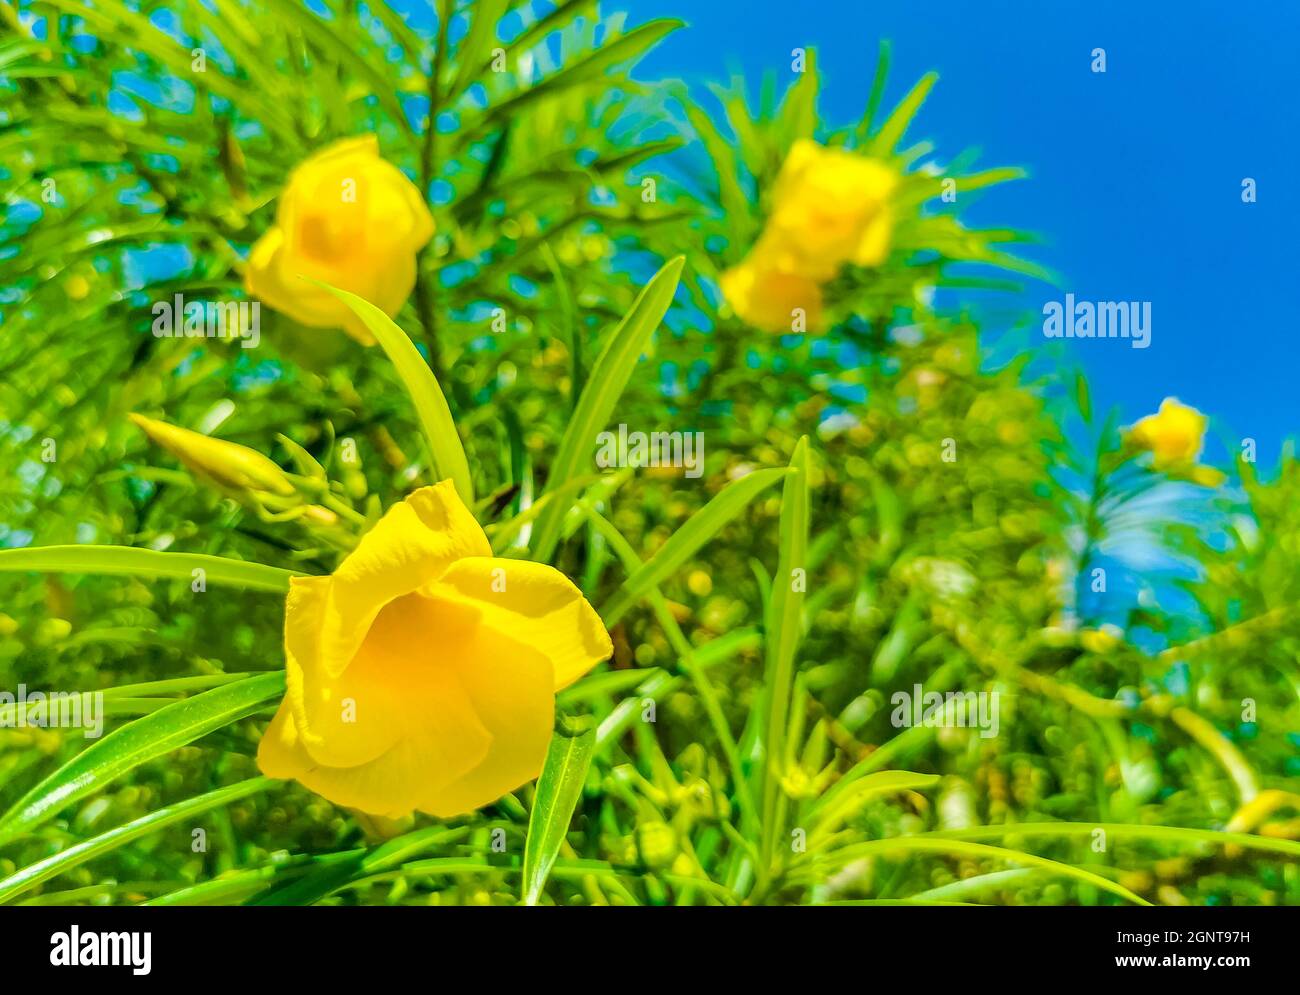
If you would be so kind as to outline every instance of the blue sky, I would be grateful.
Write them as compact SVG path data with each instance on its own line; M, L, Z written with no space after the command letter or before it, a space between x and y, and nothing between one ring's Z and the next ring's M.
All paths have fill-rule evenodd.
M1044 239L1026 253L1062 275L1062 287L1032 284L1018 303L1035 312L1069 290L1082 300L1151 301L1153 329L1151 348L1138 351L1122 340L1070 340L1069 356L1089 373L1095 406L1118 405L1126 422L1154 410L1169 393L1213 416L1206 458L1222 461L1244 436L1257 439L1261 469L1275 466L1283 440L1297 433L1299 356L1292 307L1300 256L1296 247L1300 194L1294 179L1300 145L1296 106L1300 3L1098 0L947 0L874 2L843 0L620 0L634 23L658 16L680 16L690 26L669 38L640 65L639 78L680 77L697 86L739 70L755 82L767 68L789 72L791 48L815 46L824 78L823 111L837 124L857 119L865 103L880 38L890 39L894 56L885 106L892 106L925 71L936 70L941 78L908 137L932 140L943 157L977 145L983 166L1015 164L1029 168L1031 179L990 191L965 215L970 223L1031 229ZM1240 184L1248 176L1258 183L1257 203L1243 204ZM1091 72L1091 51L1106 50L1107 72Z

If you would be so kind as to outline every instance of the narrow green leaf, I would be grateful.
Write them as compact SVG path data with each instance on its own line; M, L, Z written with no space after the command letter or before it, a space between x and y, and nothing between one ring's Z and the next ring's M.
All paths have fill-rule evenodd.
M823 858L814 858L815 864L838 867L859 859L896 852L901 853L943 853L980 859L1002 859L1014 863L1042 869L1089 884L1099 889L1116 895L1134 904L1148 906L1152 904L1128 889L1095 873L1073 865L1007 848L957 840L951 837L940 838L937 834L922 835L873 840L844 847L830 852ZM1005 827L1013 832L1017 827Z
M527 832L523 863L522 897L524 904L532 906L537 904L566 835L585 780L594 749L596 734L594 725L588 722L582 730L570 733L557 728L550 745L545 763L537 784Z
M486 121L499 122L512 118L524 107L543 97L554 95L574 86L597 81L605 81L610 69L639 58L669 34L682 26L684 22L668 19L661 19L641 25L521 92L489 108L486 113Z
M499 553L510 545L512 540L524 526L538 518L548 507L566 496L585 488L601 479L600 474L589 474L574 478L561 487L549 492L512 518L485 528L495 553Z
M463 502L471 508L475 500L467 458L445 397L436 378L406 333L381 310L357 295L321 284L351 308L375 337L392 363L415 408L438 478L452 479Z
M567 708L587 700L608 695L618 695L640 684L648 678L663 672L659 667L631 668L607 671L592 675L558 693L557 700L562 708Z
M483 52L487 50L490 41L495 38L495 28L509 6L509 0L481 0L473 6L469 30L457 51L458 73L443 102L449 105L471 85L482 69Z
M818 124L817 102L820 80L816 64L815 50L809 48L806 52L806 63L804 71L798 75L796 82L787 90L778 120L783 142L788 149L796 140L813 138Z
M135 547L72 544L0 550L0 571L107 574L136 576L146 578L193 579L195 570L204 570L206 582L230 585L255 590L283 593L288 591L290 578L302 573L258 563L196 553L164 552Z
M205 675L107 687L102 692L106 699L125 698L143 698L169 695L184 692L209 689L243 680L257 675L253 673L237 672Z
M430 43L413 31L402 16L387 3L376 3L370 8L396 43L405 51L408 62L416 65L420 64L422 54L430 47ZM218 0L219 5L223 1Z
M935 838L973 840L994 839L1010 836L1063 838L1076 837L1091 838L1099 829L1112 839L1129 839L1166 843L1205 844L1216 846L1233 845L1249 849L1283 854L1293 859L1300 858L1300 841L1235 832L1157 825L1111 823L1045 822L982 826L963 829L933 831L924 835Z
M891 154L905 133L907 128L925 100L938 78L937 74L932 72L925 75L902 100L882 125L880 130L870 141L868 151L876 155L884 156Z
M706 152L708 163L717 175L718 202L729 226L742 225L745 229L753 227L753 209L739 179L739 167L736 145L719 132L713 116L704 112L688 93L683 93L678 99L694 132L700 139Z
M1074 384L1075 400L1081 415L1087 424L1091 424L1092 416L1091 397L1088 382L1082 370L1076 370L1074 374Z
M211 791L159 809L126 824L110 830L21 869L0 882L0 903L6 902L52 877L65 873L88 860L101 856L140 837L176 822L244 798L273 786L276 782L263 777L255 777Z
M609 338L592 368L547 479L545 494L558 489L581 472L595 448L597 435L607 425L615 404L625 388L650 336L662 319L673 299L685 260L681 255L669 261L643 289L630 310ZM534 557L541 562L549 562L558 541L566 508L555 502L538 519L533 542Z
M583 330L578 320L574 299L569 283L549 243L543 243L540 254L552 276L559 304L556 324L570 352L572 375L572 397L575 405L583 390L585 383L583 365Z
M881 39L878 49L878 57L864 115L858 126L859 145L864 144L869 135L883 97L883 92L889 69L891 52L889 41Z
M835 830L870 801L886 795L932 787L939 782L939 775L919 774L907 771L888 770L867 774L857 779L848 790L838 795L835 806L825 807L814 805L808 814L817 813L809 838L823 836Z
M92 5L73 0L48 0L49 5L85 22L100 43L116 43L129 50L148 55L180 78L192 77L194 86L229 100L249 119L261 122L289 144L296 141L291 104L273 99L271 94L263 93L243 80L228 76L211 64L203 74L193 74L190 49L179 44L145 15L121 3Z
M1043 868L1015 868L1014 869L992 872L962 879L920 892L910 897L908 901L960 904L968 904L958 900L991 891L998 891L1023 884L1043 876Z
M673 534L657 551L629 576L600 613L607 627L612 626L643 596L682 566L687 560L734 518L761 492L789 474L789 469L779 467L755 471L729 484Z
M218 877L167 893L142 904L148 906L179 906L224 905L238 903L276 883L297 878L321 868L353 860L365 850L355 849L319 855L293 854L277 854L263 866L225 873Z
M767 717L763 748L764 762L762 777L762 823L764 864L768 863L778 833L784 828L774 825L779 791L779 765L784 762L787 719L794 675L795 656L802 634L802 611L806 587L809 505L807 455L808 441L805 435L796 445L784 484L780 519L778 564L766 618L766 671L763 694Z
M510 61L514 62L518 57L531 49L548 36L563 29L574 20L596 5L596 0L561 0L554 9L529 23L527 27L505 47ZM489 71L491 63L490 58L480 68L480 74Z
M312 904L328 896L340 888L363 877L384 872L432 846L454 840L467 834L470 827L449 828L440 825L420 829L396 837L368 851L359 850L340 860L318 868L285 885L267 890L245 902L251 906L302 906Z
M377 59L366 57L366 53L358 51L355 39L349 37L337 18L332 22L324 21L305 5L292 0L268 0L276 13L287 24L295 25L317 50L347 68L359 78L367 82L375 100L385 108L391 120L397 124L401 133L410 143L414 144L414 135L409 121L398 98L394 79L383 72L388 64Z
M168 705L98 740L28 791L0 819L0 846L28 833L77 800L95 792L128 770L187 744L212 731L245 717L284 693L284 673L279 671L251 677Z

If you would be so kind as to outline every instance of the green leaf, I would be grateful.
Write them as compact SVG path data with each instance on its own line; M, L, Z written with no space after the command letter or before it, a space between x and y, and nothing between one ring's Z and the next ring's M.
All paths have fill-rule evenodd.
M707 154L707 160L717 177L718 202L729 226L741 226L740 236L753 227L753 209L740 181L736 146L720 133L712 116L704 112L686 91L677 97L692 128L701 141Z
M1081 415L1086 422L1091 424L1092 418L1092 412L1090 392L1088 382L1082 370L1076 370L1074 376L1074 384L1075 400Z
M578 321L574 299L569 283L549 243L542 243L540 254L553 279L559 305L556 321L557 327L570 352L572 369L572 396L575 400L581 396L585 383L585 376L583 368L583 339L584 331Z
M190 79L197 90L206 90L231 102L249 118L261 122L292 147L297 138L293 125L292 105L247 85L246 81L223 75L215 65L208 65L206 73L193 73L190 51L150 21L148 17L122 3L91 5L72 0L48 0L49 5L83 21L101 44L115 42L125 49L149 55L179 78Z
M8 901L43 882L147 834L200 813L225 805L272 787L276 782L263 777L255 777L199 795L154 811L131 822L108 831L21 869L0 882L0 903Z
M561 0L553 10L531 22L523 31L506 46L508 56L512 62L520 55L528 51L548 36L561 30L596 4L596 0ZM490 59L481 68L480 73L490 70Z
M524 107L543 97L557 94L576 85L604 80L611 69L639 58L669 34L682 26L682 21L662 19L639 26L525 90L489 108L486 113L486 121L497 122L512 119Z
M590 372L551 469L544 493L550 493L580 474L596 445L596 437L607 425L615 404L625 388L650 336L662 319L674 297L685 260L680 256L669 261L645 287L606 343ZM555 502L538 519L533 545L534 557L541 562L549 561L557 544L566 508Z
M882 38L879 44L877 61L864 115L858 126L859 145L864 144L869 135L881 102L890 64L891 51L889 42Z
M833 832L869 802L883 796L896 793L933 787L939 780L939 775L919 774L907 771L888 770L865 774L859 777L844 791L838 793L832 806L822 805L824 796L809 809L808 815L814 817L809 835L810 839Z
M766 616L766 670L763 694L767 715L763 752L765 758L762 779L762 823L764 864L768 863L780 827L774 824L780 787L778 770L785 759L785 735L794 674L795 657L802 634L802 613L806 584L809 509L807 439L805 435L796 445L784 483L780 520L778 565Z
M163 552L135 547L72 544L0 550L0 571L107 574L192 580L195 569L204 570L206 582L230 585L247 589L283 593L288 591L290 577L303 575L299 572L257 563L204 554L177 552Z
M805 71L798 75L797 81L787 90L778 122L783 143L787 149L797 140L813 138L818 124L817 101L820 81L816 65L815 49L806 49Z
M484 527L495 553L499 553L510 545L511 541L525 525L537 519L548 507L566 496L581 490L602 479L601 474L589 474L574 478L555 490L551 491L515 516L505 521Z
M558 693L557 699L562 707L570 707L580 702L608 695L618 695L640 684L648 678L663 671L659 668L631 668L607 671L592 675Z
M902 100L883 124L879 132L870 140L868 151L876 155L885 156L893 152L915 115L919 110L938 78L936 73L931 72L925 75Z
M552 739L542 772L537 783L526 839L523 863L522 901L530 907L537 904L566 835L590 765L596 738L594 725L589 722L579 731L563 731L558 728Z
M294 879L332 865L354 860L365 851L357 849L318 855L297 854L273 856L270 862L261 866L233 872L164 894L143 904L147 906L186 906L232 904L240 902L280 882Z
M251 673L225 673L205 675L107 687L102 691L106 699L135 697L139 698L162 696L183 692L209 689L243 680L256 675Z
M1000 859L1019 864L1042 869L1089 884L1099 889L1116 895L1134 904L1146 906L1152 905L1128 889L1097 874L1073 865L1010 849L982 844L959 841L951 837L940 837L937 833L913 836L879 839L851 845L832 851L824 858L813 858L816 863L826 868L842 866L856 860L893 853L942 853L979 859ZM1008 831L1015 831L1018 827L1006 827Z
M1145 824L1054 822L1040 823L1020 823L934 831L924 835L935 838L971 840L994 839L1010 836L1062 838L1081 837L1088 839L1100 830L1113 839L1127 839L1174 844L1236 846L1260 851L1284 854L1293 859L1300 858L1300 841L1236 832Z
M482 70L483 53L495 35L494 29L509 5L509 0L481 0L473 6L469 31L457 50L458 71L455 80L445 96L445 103L450 104L469 87Z
M345 858L318 868L287 884L267 890L246 902L249 906L300 906L313 904L351 882L370 875L384 872L432 846L454 840L468 833L469 827L448 828L440 825L420 829L394 838L368 851L360 850L352 852Z
M356 48L356 41L342 28L338 18L328 22L323 20L297 0L268 0L276 12L288 24L296 25L317 50L352 71L359 78L366 81L375 100L382 105L410 144L414 145L414 134L410 123L398 98L394 80L379 69L387 64L377 59L369 58Z
M673 534L655 553L630 575L600 613L607 627L611 627L643 596L672 574L752 501L761 492L789 474L789 469L780 467L755 471L729 484Z
M406 333L381 310L357 295L321 284L351 308L374 336L392 363L413 404L439 479L452 479L461 499L468 508L474 505L474 493L467 458L445 397L433 373Z
M284 694L284 672L276 672L251 677L168 705L124 727L117 729L77 755L26 793L0 819L0 846L28 833L76 801L101 789L115 778L141 764L187 744L219 728L253 713L266 703Z

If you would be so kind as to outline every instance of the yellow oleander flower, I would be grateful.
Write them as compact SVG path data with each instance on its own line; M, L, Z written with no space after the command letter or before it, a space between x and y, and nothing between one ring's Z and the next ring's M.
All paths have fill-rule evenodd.
M286 497L295 494L295 488L281 468L266 456L247 447L208 436L131 412L129 417L148 437L155 444L172 454L192 473L202 481L229 496L239 498L254 494L266 494Z
M367 135L335 142L308 158L293 170L278 203L276 222L253 247L246 269L246 286L250 296L310 327L339 327L362 343L373 344L373 338L359 318L340 300L304 276L359 295L392 317L409 297L416 279L416 254L434 234L434 222L417 187L397 168L380 157L377 136Z
M793 146L778 175L774 191L772 212L756 251L767 257L774 269L824 282L833 278L845 262L869 267L881 264L888 255L892 225L890 200L898 181L896 173L880 161L840 149L824 147L810 140L800 140Z
M1196 409L1181 404L1175 398L1167 397L1162 403L1158 413L1139 420L1130 430L1129 437L1139 448L1151 451L1155 456L1157 466L1193 462L1201 452L1208 418Z
M738 316L755 327L765 331L783 333L820 330L822 326L823 295L819 283L802 276L763 268L749 259L725 272L720 277L721 290ZM797 309L802 312L803 322L801 328Z
M1182 404L1176 398L1167 397L1162 402L1158 413L1143 418L1133 425L1127 434L1126 441L1131 446L1152 452L1156 470L1173 472L1203 486L1212 487L1222 483L1225 478L1221 472L1210 467L1200 466L1195 463L1201 452L1208 418L1196 409Z
M416 491L388 511L331 576L294 577L286 604L285 641L287 693L260 744L257 763L266 776L295 779L334 803L394 818L418 810L443 818L468 812L494 801L539 775L553 729L554 694L613 653L609 636L595 611L566 577L549 565L495 557L483 532L448 480Z

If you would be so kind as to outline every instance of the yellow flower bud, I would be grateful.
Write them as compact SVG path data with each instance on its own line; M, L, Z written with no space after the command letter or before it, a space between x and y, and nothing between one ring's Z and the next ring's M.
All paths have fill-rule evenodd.
M338 515L329 509L315 504L307 506L304 510L303 517L304 523L329 527L338 524Z
M65 292L70 299L74 301L81 301L87 297L91 289L89 282L84 276L77 274L68 278L64 285Z
M663 821L645 821L638 825L636 831L636 840L638 852L643 863L650 868L661 868L670 865L679 852L675 829Z
M695 570L688 575L687 584L689 591L698 597L705 597L711 593L713 586L711 577L707 572L700 570Z
M64 618L51 617L43 620L34 628L34 641L39 645L48 645L60 642L68 637L72 631L72 624Z
M416 279L416 254L434 234L434 222L417 187L395 166L381 158L375 134L338 141L314 154L294 169L280 198L275 223L254 246L247 264L246 285L250 296L310 327L339 327L364 344L373 344L373 337L345 303L303 276L357 294L392 317L409 297Z
M173 455L198 478L232 497L243 497L252 491L282 496L294 495L295 488L280 467L264 455L246 447L132 413L129 417L153 442Z

